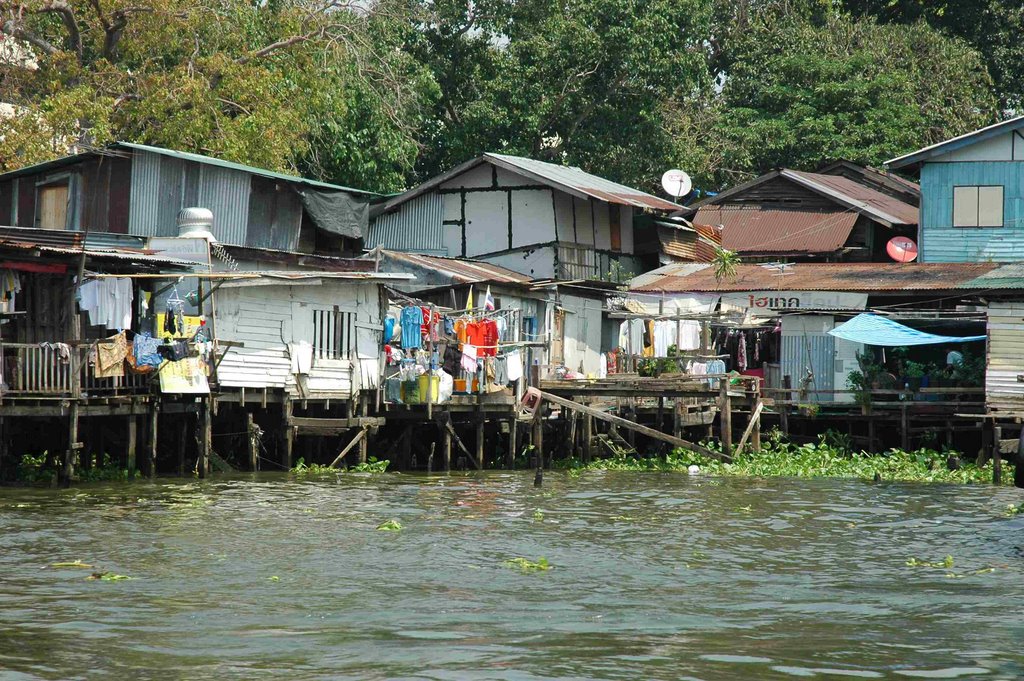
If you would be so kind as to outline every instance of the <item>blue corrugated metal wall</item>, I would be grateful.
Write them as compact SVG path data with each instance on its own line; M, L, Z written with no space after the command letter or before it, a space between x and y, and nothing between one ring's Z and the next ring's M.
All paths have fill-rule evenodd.
M925 163L921 172L922 205L921 216L921 262L956 262L1015 261L1024 260L1024 214L1021 203L1024 193L1024 162L980 162L967 162ZM953 187L963 185L1000 185L1004 187L1004 227L952 228L952 207Z
M809 370L813 373L814 381L808 385L808 390L830 391L834 389L835 349L834 337L826 334L810 332L792 335L784 334L782 340L781 372L783 376L790 375L793 389L800 389ZM817 395L810 393L807 399L812 402L831 401L832 395Z
M404 203L394 212L380 215L370 223L366 243L367 248L381 247L391 250L441 255L459 255L446 253L443 240L443 197L437 193L430 193Z

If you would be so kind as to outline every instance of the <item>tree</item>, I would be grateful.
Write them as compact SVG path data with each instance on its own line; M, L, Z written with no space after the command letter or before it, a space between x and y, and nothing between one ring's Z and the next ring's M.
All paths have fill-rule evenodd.
M420 137L424 152L418 165L419 176L426 177L487 151L505 152L576 165L611 178L654 189L658 176L682 156L670 130L675 109L709 86L702 40L709 16L707 3L696 0L526 0L517 3L440 0L427 6L429 13L409 51L431 67L441 90L434 109L434 123Z
M729 59L721 95L723 109L713 132L725 139L724 167L756 175L778 166L813 169L828 161L842 158L866 164L879 164L895 155L978 128L994 120L996 104L990 79L978 53L960 40L946 38L924 23L896 27L880 25L869 19L853 20L846 15L832 13L819 23L786 16L759 17L728 46Z
M396 162L412 165L410 112L418 105L420 79L407 78L410 63L376 26L394 20L387 15L395 6L370 4L349 0L225 0L214 4L193 0L0 0L0 33L29 47L39 65L30 69L0 65L0 98L24 108L9 123L0 143L0 167L9 168L52 157L69 144L84 148L117 140L142 142L203 153L277 170L294 171L300 167L351 175L323 178L346 182L381 179L372 170L324 162L322 148L313 159L310 143L315 131L345 123L345 133L357 135L360 124L389 125L407 159ZM373 112L374 121L353 119L353 108Z
M961 38L979 51L994 81L996 93L1004 109L1020 109L1024 95L1024 43L1020 40L1024 32L1024 5L1018 1L996 0L844 0L845 7L854 14L875 17L880 23L909 24L923 21L947 35Z

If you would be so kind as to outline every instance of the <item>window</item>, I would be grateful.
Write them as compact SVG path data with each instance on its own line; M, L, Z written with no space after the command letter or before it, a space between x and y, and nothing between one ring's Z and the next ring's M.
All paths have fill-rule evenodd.
M1003 186L955 186L953 190L953 227L1000 227L1004 226L1003 217Z
M42 229L59 230L66 230L69 195L69 186L68 181L59 182L38 187L38 227Z
M325 309L313 310L313 357L320 359L340 359L349 358L354 335L354 313L342 312L336 309Z

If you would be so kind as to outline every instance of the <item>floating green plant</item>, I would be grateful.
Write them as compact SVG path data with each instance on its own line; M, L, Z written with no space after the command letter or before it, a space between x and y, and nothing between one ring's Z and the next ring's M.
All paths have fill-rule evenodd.
M1009 504L1006 509L1004 513L1005 516L1010 517L1018 515L1024 513L1024 504L1017 505L1013 504Z
M951 569L954 564L954 560L951 555L947 555L942 561L926 561L914 557L908 558L905 564L909 567L917 567L940 568Z
M275 575L268 577L268 581L274 582L278 582L280 581L280 577L276 575Z
M375 457L370 456L367 462L354 464L348 468L349 471L354 472L377 473L382 473L386 472L390 464L390 460L379 460Z
M75 568L90 569L95 566L86 563L79 559L73 561L63 562L57 562L50 565L51 568Z
M93 580L110 581L124 581L133 579L132 577L111 572L104 572L100 573L99 572L91 574L87 579Z
M404 528L398 520L390 519L378 525L376 529L382 531L400 531Z
M508 567L520 570L524 572L534 572L547 571L552 568L546 558L540 557L536 562L522 557L509 559L504 561L503 564Z
M761 452L753 452L749 447L734 455L732 463L724 463L714 458L680 448L666 455L649 458L625 455L593 460L588 463L572 458L556 462L556 467L578 471L622 471L687 472L689 465L698 465L702 473L709 476L838 478L881 479L887 481L966 483L987 483L992 481L992 464L980 468L968 460L956 470L949 470L946 464L947 458L956 452L923 448L912 451L894 449L876 455L852 449L833 434L820 435L817 442L802 444L790 443L778 430L765 434ZM1004 462L1003 484L1012 484L1012 467ZM704 446L713 451L720 451L717 442L705 442ZM711 479L701 484L716 484Z
M543 510L538 509L533 512L532 516L533 520L538 521L543 521L544 516Z

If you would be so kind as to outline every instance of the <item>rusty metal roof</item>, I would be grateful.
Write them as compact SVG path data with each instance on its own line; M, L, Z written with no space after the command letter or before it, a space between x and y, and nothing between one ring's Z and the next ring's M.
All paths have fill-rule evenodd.
M487 163L524 176L540 184L547 185L584 200L592 198L609 203L630 206L661 213L667 213L683 209L681 205L586 172L577 167L563 166L528 158L494 153L486 153L481 156L464 163L390 199L373 210L373 216L390 211L409 200L426 193L438 186L479 165Z
M878 221L891 225L899 224L908 225L918 225L918 208L863 184L842 176L813 173L791 170L782 170L782 176L795 181L809 189L825 194L847 206Z
M903 292L947 290L957 290L1000 266L994 263L917 263L909 264L887 263L801 263L782 266L774 265L740 264L737 269L736 276L717 281L712 266L705 266L695 271L677 271L665 268L647 273L639 285L631 286L631 290L655 292L709 292L785 290L802 291ZM664 276L657 276L664 269Z
M408 264L415 267L437 272L452 279L457 283L493 282L498 283L529 283L533 281L531 277L501 266L481 261L452 258L397 251L381 251L384 258Z
M721 247L741 253L833 253L844 246L859 215L851 210L842 211L798 210L767 208L756 205L705 205L698 209L692 222L706 226L721 227Z

